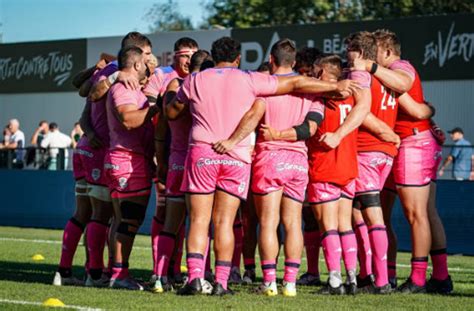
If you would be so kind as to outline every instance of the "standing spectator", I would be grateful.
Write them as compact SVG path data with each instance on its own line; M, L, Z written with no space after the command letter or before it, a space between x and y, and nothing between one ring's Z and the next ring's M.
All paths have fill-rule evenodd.
M451 138L455 143L451 150L450 154L444 161L439 171L439 176L443 176L445 168L453 161L453 178L460 181L463 180L469 180L471 175L472 167L472 159L473 153L471 143L464 138L463 130L459 127L455 127L454 129L448 132Z
M48 170L56 170L59 168L58 164L58 160L59 148L66 148L70 147L72 141L70 137L60 131L56 123L52 122L49 126L49 132L43 139L41 143L41 148L49 148ZM68 152L67 148L64 151L64 167L67 167Z
M3 139L0 143L0 168L4 168L7 167L8 155L8 150L4 150L6 149L5 147L8 143L10 139L11 133L10 128L9 130L9 125L6 125L3 131Z
M47 154L45 150L41 148L41 143L44 138L49 132L49 124L45 119L39 122L38 128L35 131L32 137L30 142L35 148L35 155L34 166L41 169L47 169Z
M5 142L4 143L3 148L8 149L19 149L15 153L13 160L13 168L23 168L23 163L25 142L25 138L24 134L20 129L20 122L16 119L11 119L8 125L8 129L10 133L10 136L8 136L8 133L4 133Z
M76 122L72 131L71 132L70 136L72 141L72 148L74 148L75 149L77 144L81 137L84 133L81 127L79 122Z

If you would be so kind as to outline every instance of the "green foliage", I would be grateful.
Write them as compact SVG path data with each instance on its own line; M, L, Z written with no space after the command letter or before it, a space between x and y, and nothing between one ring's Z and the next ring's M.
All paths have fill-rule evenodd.
M194 28L189 17L181 14L178 9L177 4L174 0L168 0L167 2L154 4L146 14L144 18L152 23L149 28L150 32L167 31L176 31L193 30Z

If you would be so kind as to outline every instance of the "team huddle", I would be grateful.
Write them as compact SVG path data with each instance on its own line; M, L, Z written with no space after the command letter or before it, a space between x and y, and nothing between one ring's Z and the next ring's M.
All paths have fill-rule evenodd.
M173 65L159 68L150 39L134 31L124 37L117 58L104 54L96 65L79 73L73 81L81 96L88 98L80 121L85 134L79 142L73 158L76 183L76 211L65 227L60 263L53 285L79 285L136 290L148 289L156 293L176 290L178 295L210 294L220 296L234 293L227 284L256 283L255 253L258 245L263 279L254 292L269 296L297 296L297 285L324 285L318 293L338 295L362 293L387 294L395 291L405 293L451 293L453 287L448 268L444 228L436 210L436 171L440 161L444 134L431 119L436 110L424 100L421 81L414 67L401 57L401 45L395 34L386 30L354 32L345 39L347 63L336 55L327 55L309 47L298 51L291 39L281 39L272 46L269 59L256 71L239 70L241 44L228 36L214 41L210 52L200 50L196 41L186 37L175 42ZM129 275L129 260L135 236L144 220L153 182L156 188L157 202L151 229L153 272L149 282L142 284ZM410 277L402 284L397 285L396 266L397 243L390 221L392 209L397 193L411 229L412 253ZM72 275L73 256L84 231L87 255L85 283ZM327 283L322 284L319 273L319 251L321 246L329 275ZM276 267L282 244L284 257L284 275L280 289L277 283ZM307 261L307 272L298 277L304 247ZM187 277L180 272L185 243ZM428 282L426 274L430 255L433 269ZM214 268L209 260L212 239L215 259ZM105 245L109 253L109 264L103 262ZM242 256L245 269L242 277L240 268ZM342 274L341 258L345 269L345 281Z

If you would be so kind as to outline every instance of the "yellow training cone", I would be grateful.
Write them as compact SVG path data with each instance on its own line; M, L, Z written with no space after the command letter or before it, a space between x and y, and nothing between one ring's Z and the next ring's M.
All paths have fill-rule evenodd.
M43 302L43 306L52 307L64 307L65 305L62 301L56 298L49 298Z
M43 256L40 254L34 254L36 255L32 256L32 260L36 261L40 261L45 260L44 256Z
M181 265L180 269L181 273L187 273L188 270L186 266L182 265Z

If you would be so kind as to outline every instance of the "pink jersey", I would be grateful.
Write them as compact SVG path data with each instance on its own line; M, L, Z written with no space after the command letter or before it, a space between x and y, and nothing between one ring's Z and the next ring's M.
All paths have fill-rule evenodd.
M143 89L143 93L153 96L157 98L160 94L164 77L164 75L162 71L158 68L151 76Z
M324 114L324 105L318 100L316 100L316 96L311 94L285 94L287 95L273 96L262 98L266 104L264 117L262 123L266 124L279 131L281 131L302 124L309 112L314 112L320 114L322 118ZM307 153L307 149L305 141L297 141L293 142L287 141L264 141L263 138L259 137L256 144L257 150L268 150L285 149Z
M139 154L150 155L153 153L153 143L154 131L152 122L148 121L138 128L127 130L123 124L119 120L117 109L117 107L124 105L134 105L139 109L143 109L149 107L149 105L146 97L141 90L129 90L121 83L115 83L110 89L108 93L106 106L107 108L107 118L110 131L110 150L123 150Z
M237 127L242 117L251 107L257 96L267 96L275 93L278 85L277 77L255 72L247 72L231 67L211 68L187 77L177 95L177 99L182 103L189 104L192 117L192 126L189 140L190 144L212 144L220 140L229 138ZM250 151L250 135L237 145L229 154L235 158L250 163L251 159Z
M171 152L175 152L186 153L188 149L189 141L189 134L191 129L192 121L191 116L187 114L175 120L169 120L168 122L171 134L171 141L170 148Z

